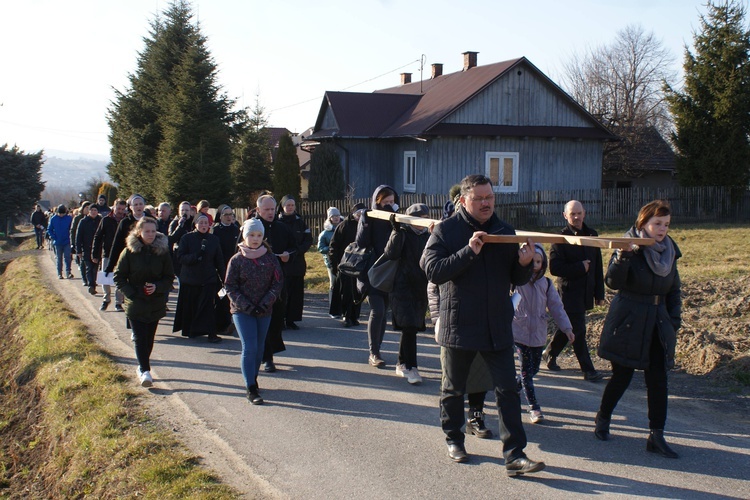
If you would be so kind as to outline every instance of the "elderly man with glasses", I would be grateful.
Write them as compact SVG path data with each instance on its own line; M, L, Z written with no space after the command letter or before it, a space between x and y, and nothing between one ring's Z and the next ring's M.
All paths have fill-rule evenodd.
M460 205L454 216L436 225L424 251L420 264L430 281L439 285L440 301L438 341L444 351L444 358L440 405L441 423L446 436L449 458L457 463L469 461L464 445L464 396L469 369L476 355L482 355L493 378L500 422L500 431L507 476L541 471L546 464L529 459L524 452L527 442L521 418L521 403L516 381L512 327L514 311L510 298L510 287L526 284L531 277L534 244L529 238L521 248L517 243L484 244L484 235L515 235L514 229L494 215L494 192L490 178L483 175L469 175L461 181Z

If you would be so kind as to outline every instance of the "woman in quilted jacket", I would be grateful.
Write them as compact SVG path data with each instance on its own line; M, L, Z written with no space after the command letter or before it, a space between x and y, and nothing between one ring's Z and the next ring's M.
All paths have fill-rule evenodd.
M603 327L598 352L599 356L611 362L613 374L604 391L600 407L595 420L595 434L598 439L606 441L609 437L611 416L618 402L628 387L636 369L643 370L647 389L648 413L650 433L645 448L668 458L679 457L664 440L663 431L666 423L668 394L667 373L674 365L676 333L681 324L681 285L676 263L682 255L675 242L667 235L671 218L671 207L665 200L655 200L642 207L633 227L626 233L627 237L654 238L655 244L648 246L631 245L628 251L617 250L611 258L605 278L606 285L618 292L612 302Z
M260 405L264 402L260 395L257 379L264 350L266 336L271 320L272 306L281 294L283 286L283 275L279 261L264 240L264 227L260 219L248 219L242 226L243 242L238 245L238 251L229 262L224 285L230 301L230 310L242 343L241 368L247 391L247 397L251 404Z

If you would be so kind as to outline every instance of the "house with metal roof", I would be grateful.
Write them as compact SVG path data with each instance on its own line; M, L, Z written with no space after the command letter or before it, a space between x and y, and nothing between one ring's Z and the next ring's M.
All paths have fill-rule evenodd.
M369 93L343 92L326 92L312 134L305 139L307 148L328 140L335 144L340 154L346 183L356 196L367 196L378 184L388 183L401 193L445 194L450 187L468 174L484 173L493 179L497 193L516 193L525 191L600 188L602 181L602 154L604 142L618 139L556 84L524 57L484 66L477 66L477 52L465 52L463 70L449 74L442 74L442 64L433 64L431 78L412 82L410 73L402 73L401 85Z

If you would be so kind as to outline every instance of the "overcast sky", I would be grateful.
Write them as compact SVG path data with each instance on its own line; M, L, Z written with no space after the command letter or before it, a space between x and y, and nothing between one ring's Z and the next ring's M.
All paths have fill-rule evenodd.
M431 63L444 63L444 74L462 70L462 51L477 51L479 66L524 56L558 83L564 62L574 53L614 40L616 32L630 24L639 24L656 35L674 55L675 69L681 69L685 45L692 46L694 31L699 28L699 15L705 13L705 2L693 0L542 0L531 1L481 0L343 0L339 1L253 0L196 0L191 4L219 69L219 82L239 106L252 106L258 93L272 125L300 133L314 124L325 90L366 92L397 85L400 72L412 72L414 81L419 79L419 60L425 55L425 78L429 78ZM106 112L114 96L113 89L125 90L128 74L133 72L151 21L170 4L163 0L25 0L3 2L0 35L3 71L0 80L0 144L16 145L27 152L52 149L108 156Z

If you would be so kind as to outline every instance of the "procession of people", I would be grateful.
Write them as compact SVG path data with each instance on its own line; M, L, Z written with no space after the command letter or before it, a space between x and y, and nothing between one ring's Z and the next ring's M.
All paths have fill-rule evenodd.
M515 235L514 228L495 214L495 190L489 177L477 174L465 177L446 206L443 220L421 225L397 221L399 195L393 187L383 184L373 191L371 206L330 207L315 247L324 260L330 286L324 308L336 326L358 327L363 299L370 305L367 323L368 352L362 361L382 371L393 361L396 375L413 385L424 382L418 370L417 334L426 330L428 308L441 353L440 418L450 460L460 463L470 461L464 434L492 437L484 422L484 398L491 388L497 401L502 452L508 477L543 471L546 463L527 457L521 397L525 397L531 424L545 422L533 383L543 360L548 370L560 371L557 361L567 343L571 343L584 380L597 382L605 376L595 368L588 347L586 323L586 310L605 305L604 284L616 292L601 334L598 355L612 363L612 375L604 390L599 411L591 410L596 439L608 441L613 411L637 370L644 370L648 392L649 433L645 449L671 459L678 456L664 438L667 408L667 371L673 367L676 333L681 321L680 281L676 263L681 251L667 234L672 213L667 202L659 199L643 207L626 238L653 238L655 244L615 251L605 273L600 249L594 247L554 243L548 260L543 246L530 238L521 243L489 243L486 235ZM219 205L214 222L205 199L195 207L185 200L178 206L174 218L169 203L147 205L143 196L135 193L125 200L82 202L75 220L61 204L49 221L35 214L31 217L36 231L48 234L55 250L58 277L72 279L72 254L78 258L82 280L93 296L103 284L102 312L108 309L114 285L116 311L124 311L136 355L138 383L147 388L156 383L149 364L158 323L166 316L169 293L178 295L172 330L190 339L206 336L209 343L221 342L221 335L238 335L242 346L239 367L245 382L244 392L252 405L261 405L259 374L276 372L275 355L286 350L282 331L300 329L305 303L306 254L314 239L294 197L285 194L280 203L268 193L259 197L250 218L238 222L230 205ZM572 199L563 208L563 235L598 236L584 221L586 212L581 202ZM353 273L343 267L352 246L367 250L370 265L394 261L385 282L366 270ZM393 329L401 333L397 359L387 362L381 350L391 310ZM409 217L429 218L429 206L414 203L403 211ZM552 317L559 328L547 342L547 323ZM392 213L390 220L375 216L370 209ZM467 394L470 408L466 417L464 406ZM548 267L556 282L545 275Z

